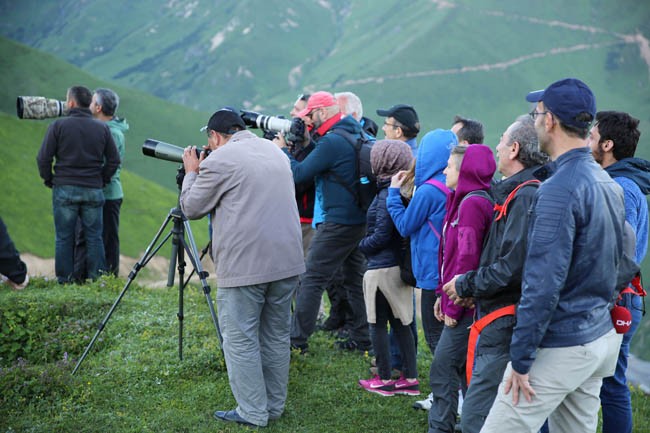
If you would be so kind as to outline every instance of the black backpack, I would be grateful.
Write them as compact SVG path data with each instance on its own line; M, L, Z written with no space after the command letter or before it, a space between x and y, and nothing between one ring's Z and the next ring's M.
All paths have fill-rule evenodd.
M376 176L372 173L372 169L370 159L370 154L374 141L370 140L362 130L359 135L355 135L343 129L338 128L330 131L344 137L348 143L355 149L356 161L355 183L352 188L342 179L337 174L332 174L336 182L345 187L353 196L357 204L363 211L367 211L377 192Z

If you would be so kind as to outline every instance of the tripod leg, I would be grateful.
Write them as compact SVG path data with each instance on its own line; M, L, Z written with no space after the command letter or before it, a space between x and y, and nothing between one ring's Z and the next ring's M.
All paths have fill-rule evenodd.
M129 274L127 282L121 292L100 324L95 334L83 353L72 372L72 375L74 375L95 343L98 337L103 330L111 316L133 281L139 272L151 259L162 246L169 238L171 233L167 235L157 247L155 247L165 228L173 216L173 210L170 212L151 242L146 249L142 257L134 266L132 270Z
M179 333L178 342L179 360L183 359L182 349L184 314L184 293L185 283L184 276L185 270L184 249L184 241L181 236L178 241L183 244L183 245L178 247L178 270L179 274L178 289L178 295L179 299L178 304L179 307L177 315L179 323Z
M191 263L199 276L208 307L210 311L213 322L221 347L223 347L223 340L220 329L217 316L215 310L213 301L210 295L211 290L207 282L208 273L204 271L200 260L197 247L193 237L190 225L188 220L184 219L185 232L186 232L189 245L188 245L183 238L183 244Z

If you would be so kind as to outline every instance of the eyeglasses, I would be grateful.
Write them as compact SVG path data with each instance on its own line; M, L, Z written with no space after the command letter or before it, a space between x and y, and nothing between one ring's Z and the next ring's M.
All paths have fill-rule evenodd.
M388 126L394 128L394 129L399 128L401 128L401 126L396 124L392 124L385 121L384 124L384 126Z
M529 114L532 119L535 120L537 115L544 115L548 113L549 113L549 111L537 112L536 109L533 109Z
M209 138L211 136L210 132L212 131L210 129L206 129L206 134Z
M312 110L307 116L308 117L311 119L313 119L313 116L322 108L316 108Z

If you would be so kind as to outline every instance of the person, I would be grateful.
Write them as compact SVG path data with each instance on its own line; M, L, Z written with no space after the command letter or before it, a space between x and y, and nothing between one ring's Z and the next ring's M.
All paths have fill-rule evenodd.
M576 78L566 78L553 83L544 90L529 93L526 99L536 104L532 112L541 150L548 154L553 162L535 175L545 180L535 194L528 227L528 244L523 275L521 298L516 312L517 320L511 341L510 358L495 400L481 432L508 432L537 431L548 417L550 432L596 432L598 419L599 393L603 377L611 376L614 372L622 335L615 333L610 314L610 303L620 277L617 273L622 258L625 217L623 193L619 185L608 176L594 160L585 139L596 113L596 103L593 93L586 84Z
M420 395L417 369L414 337L408 326L415 319L413 309L413 288L401 280L398 260L402 247L402 239L395 227L386 207L387 190L393 175L408 168L413 158L410 147L404 141L394 140L378 140L371 150L371 167L377 178L377 194L367 212L367 233L358 246L368 259L368 269L364 275L363 288L371 339L376 358L378 373L368 380L359 380L359 385L365 390L385 396L397 394ZM391 365L387 327L388 322L398 342L403 358L402 376L395 380L391 380Z
M478 269L469 271L453 278L442 287L445 292L454 302L473 298L475 304L477 321L496 311L510 308L512 313L495 319L482 329L475 353L475 364L465 367L472 371L471 379L462 405L461 428L464 433L475 433L479 432L496 396L498 387L509 359L510 341L515 322L514 307L521 294L521 282L526 246L526 238L529 212L538 183L532 174L549 159L547 155L540 151L533 119L527 114L517 118L505 131L496 147L497 169L505 178L491 187L491 193L496 202L503 206L492 222L482 252Z
M397 104L388 109L380 109L376 110L378 115L386 118L382 127L386 139L392 139L404 141L411 147L414 155L416 154L417 144L416 138L420 130L420 125L417 113L412 106L404 104Z
M216 297L219 322L223 338L223 348L230 386L238 406L234 410L214 412L214 417L218 420L256 426L266 426L269 420L278 419L284 411L287 393L290 353L289 329L291 300L301 273L305 270L298 212L295 203L292 175L287 159L272 142L256 136L248 130L237 112L227 107L217 111L210 117L207 127L209 155L204 152L197 158L195 146L184 149L183 162L185 171L180 198L181 210L188 219L198 219L210 213L212 228L212 257L215 264L218 288Z
M367 117L363 116L363 106L360 98L352 92L339 92L334 94L335 97L339 105L341 113L351 116L359 122L367 138L372 141L375 141L378 130L378 125L372 120Z
M120 163L120 158L117 148L107 125L93 118L89 107L92 101L92 93L84 86L74 86L68 89L66 104L69 110L68 116L55 120L48 128L37 157L39 172L46 186L53 189L52 197L56 240L55 251L55 273L59 283L71 283L74 265L73 255L77 218L81 220L85 237L87 252L88 277L95 279L105 268L105 257L102 237L103 223L102 210L104 202L103 187L110 182Z
M387 199L387 209L401 237L410 237L411 260L417 288L421 289L421 310L422 326L426 343L432 355L435 351L442 331L442 324L434 318L433 311L436 297L435 290L439 285L438 262L437 255L444 216L446 199L448 191L444 184L445 180L444 170L452 148L457 145L457 138L451 131L439 129L429 132L423 137L417 151L414 180L415 190L407 207L403 203L400 189L407 179L407 172L399 172L392 180ZM430 406L433 396L431 395L426 399L416 402L416 407L426 409Z
M354 323L350 326L348 339L337 342L337 347L346 350L366 352L371 346L362 289L362 281L366 266L364 257L357 246L365 234L365 212L358 206L354 192L356 181L356 152L352 144L337 130L342 130L355 136L360 136L361 128L358 122L349 116L343 117L335 97L330 92L320 91L311 95L306 108L297 115L301 117L309 117L317 136L315 149L300 163L286 150L282 140L275 140L276 144L283 149L290 160L294 181L298 183L315 178L321 190L324 221L319 224L313 238L306 262L306 271L297 298L291 326L291 342L293 347L304 354L308 348L308 339L314 331L319 307L323 292L336 274L337 269L341 268L346 296L352 310Z
M21 260L20 255L15 246L8 232L4 221L0 217L0 282L4 283L16 290L22 290L29 284L29 277L26 264Z
M640 136L638 127L639 121L627 113L614 111L601 111L596 114L596 121L589 134L588 141L593 156L597 163L623 188L626 220L633 228L636 236L635 261L638 265L644 260L648 246L648 204L645 196L650 192L650 162L634 157ZM628 332L624 334L618 357L614 376L604 378L600 393L603 422L603 433L621 432L628 433L632 431L632 412L630 391L626 379L626 372L631 341L641 321L643 308L641 297L632 293L622 295L622 300L631 313L632 323Z
M457 115L453 119L451 130L457 135L459 143L464 145L471 144L483 143L484 137L483 127L482 123L476 120L467 118Z
M106 272L116 276L119 274L120 253L119 248L119 222L120 210L123 198L123 191L120 179L120 173L125 154L125 145L124 132L128 131L129 126L125 119L121 119L116 116L116 112L119 106L119 97L114 91L104 88L99 88L94 91L90 107L91 112L96 119L106 123L110 130L113 139L117 147L121 162L111 180L103 189L105 199L102 216L103 220L103 227L102 236L105 253ZM82 226L78 221L75 249L75 263L74 280L79 281L86 280L86 251Z
M489 147L481 144L459 145L452 149L445 172L447 186L451 191L447 198L446 213L438 255L440 283L436 291L437 297L434 307L435 318L445 324L433 357L430 380L433 400L428 416L429 433L454 431L457 416L459 388L464 392L466 388L465 374L465 365L469 327L472 323L474 309L468 306L457 306L441 288L455 276L477 268L479 263L483 242L492 222L493 204L487 194L496 168L496 164Z

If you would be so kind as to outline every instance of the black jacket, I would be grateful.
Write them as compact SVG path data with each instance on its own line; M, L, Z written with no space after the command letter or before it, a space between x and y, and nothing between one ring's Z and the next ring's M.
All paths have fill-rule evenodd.
M477 270L468 272L457 279L456 286L459 297L474 297L480 317L504 306L513 304L518 302L521 295L521 282L526 250L526 243L529 212L538 184L523 186L516 194L508 206L508 213L498 221L493 221L481 254L480 265ZM497 204L503 204L507 196L520 184L528 180L534 179L533 172L540 167L535 166L524 170L494 185L491 191Z
M311 223L313 218L315 195L315 184L313 178L301 183L295 184L295 195L301 223ZM313 142L310 142L308 146L302 147L298 147L291 149L291 155L299 162L304 160L314 148Z
M394 224L386 206L386 198L388 194L388 187L391 180L387 180L382 182L378 182L378 191L367 212L367 235L360 241L359 248L365 255L367 259L367 269L379 269L397 266L402 243L402 239Z
M120 164L120 159L118 151L108 127L105 123L93 118L89 109L74 108L70 110L69 115L54 121L48 129L37 157L37 161L40 175L48 187L55 185L71 185L92 188L101 188L108 183ZM51 163L56 159L53 172Z

